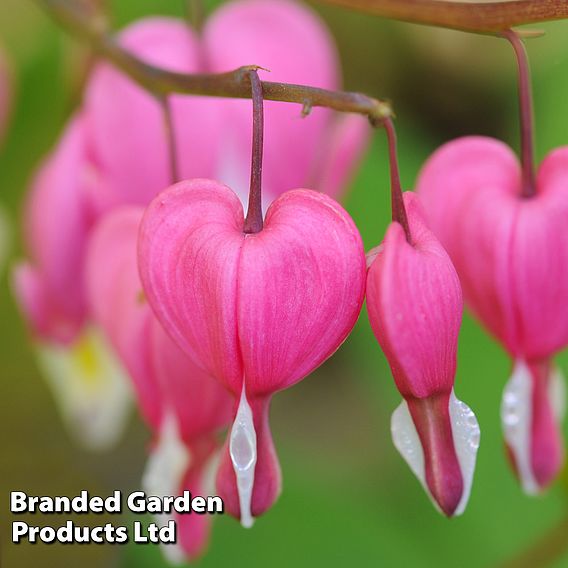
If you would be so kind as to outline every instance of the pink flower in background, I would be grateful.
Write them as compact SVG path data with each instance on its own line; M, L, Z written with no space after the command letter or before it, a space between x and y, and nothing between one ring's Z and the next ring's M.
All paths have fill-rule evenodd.
M424 223L416 194L404 193L404 199L412 243L407 241L403 227L395 221L389 226L384 242L369 255L369 267L367 279L367 307L372 328L388 360L398 389L405 400L392 416L392 432L395 445L420 480L438 508L449 517L464 512L470 494L479 440L479 428L473 412L455 397L454 390L458 338L462 314L462 294L458 277L449 257L437 239Z
M261 514L271 506L280 492L280 471L268 423L269 404L272 394L296 383L314 370L340 346L356 322L363 301L365 278L364 255L360 235L346 212L328 196L308 190L296 190L285 193L269 207L263 231L245 235L243 209L237 196L226 186L210 180L193 180L180 183L161 193L146 211L141 227L139 247L140 274L147 298L164 327L184 350L209 373L217 378L240 400L217 479L217 488L229 512L240 519L244 526L251 526L253 517Z
M23 311L37 336L64 344L72 342L80 331L87 317L82 270L86 244L93 220L88 197L88 185L95 182L87 158L84 131L84 122L79 116L71 122L58 146L44 163L34 181L27 201L24 218L25 241L29 259L17 266L14 276L16 294Z
M243 0L227 3L214 13L205 26L203 40L208 71L217 72L230 71L246 63L259 65L271 71L268 80L309 85L334 90L341 88L340 62L332 36L318 17L302 4L287 0ZM267 101L265 105L264 185L265 207L282 192L295 187L309 187L337 198L341 196L368 142L369 132L367 121L361 117L353 115L341 115L327 109L314 108L309 117L302 120L298 106ZM247 195L249 174L248 166L251 150L250 125L250 104L241 100L228 100L221 108L224 128L220 135L222 145L214 177L233 188L242 199Z
M568 218L568 148L554 150L543 162L538 173L535 196L526 197L521 194L522 176L517 158L505 144L489 138L467 137L446 144L431 157L420 174L418 188L428 214L429 222L452 258L462 282L466 301L476 316L507 350L514 362L513 374L505 389L502 406L502 419L505 438L523 487L529 493L535 493L551 483L562 468L564 453L560 424L564 411L564 384L552 361L554 354L568 345L568 320L562 308L568 303L568 242L564 236Z
M44 163L33 183L25 211L24 226L28 260L18 263L13 274L13 288L20 307L33 332L40 365L72 434L82 444L93 449L103 449L114 443L122 434L130 406L129 388L121 366L108 348L106 338L89 323L83 274L86 246L94 218L89 198L92 187L96 185L97 175L88 161L84 125L82 117L76 117L71 122L58 146Z
M199 39L183 21L164 18L145 19L127 28L120 36L122 44L146 61L168 69L183 72L224 72L249 64L257 64L272 70L270 80L309 84L321 88L336 89L340 87L340 66L333 40L323 24L310 10L295 2L287 0L245 0L226 3L209 18ZM156 194L171 183L170 162L162 107L155 99L108 64L100 63L86 88L85 112L92 139L93 159L107 179L98 194L103 209L117 203L147 204ZM299 106L267 102L265 112L266 137L264 170L266 206L287 188L310 186L335 196L342 194L365 148L368 138L368 125L364 118L357 116L339 116L331 111L317 108L303 121ZM173 95L170 99L180 175L181 179L212 177L232 186L243 201L247 194L251 151L249 102L245 101Z
M192 496L213 494L215 456L219 447L215 437L218 431L229 424L232 399L219 383L196 366L164 332L144 298L138 274L137 259L137 241L139 225L143 210L139 208L122 208L110 213L99 223L90 240L86 265L87 296L94 322L102 328L127 368L134 385L141 411L154 434L155 439L143 483L147 494L162 496L181 494L184 489L191 490ZM169 558L181 560L198 556L206 548L209 532L209 515L176 515L179 526L179 546L165 546L164 551ZM170 518L163 518L164 525Z
M85 251L92 230L104 214L124 203L144 206L171 182L170 162L163 110L158 101L106 63L99 63L89 81L82 108L68 126L57 147L44 164L32 188L25 217L28 259L13 273L17 299L40 347L41 361L75 433L83 434L90 445L106 446L119 437L118 417L121 406L124 424L127 395L121 367L108 350L107 339L97 331L86 303L84 273ZM146 61L179 72L219 71L254 62L273 68L274 79L304 82L330 88L338 87L339 65L332 39L316 16L293 1L230 2L211 17L201 39L183 21L156 17L133 24L120 35L120 42ZM364 148L367 135L366 121L359 117L341 118L319 108L303 121L298 106L278 104L267 109L266 178L272 180L267 186L268 203L290 182L301 186L313 181L315 187L338 195L344 188ZM235 183L242 196L248 184L250 156L250 123L245 121L243 101L172 95L170 99L180 176L187 177L214 176ZM104 409L113 408L114 435L110 435ZM114 380L101 383L103 367ZM98 387L94 391L92 377L96 375ZM95 391L97 403L88 404ZM228 42L227 25L233 34ZM104 396L114 397L107 405Z

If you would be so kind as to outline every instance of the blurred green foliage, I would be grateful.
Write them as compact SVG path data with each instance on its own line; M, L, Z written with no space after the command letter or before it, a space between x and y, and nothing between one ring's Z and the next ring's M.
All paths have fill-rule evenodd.
M518 553L567 514L560 484L542 498L524 498L505 461L498 414L500 395L511 366L501 349L466 315L460 341L460 354L456 391L476 412L482 427L482 442L471 503L464 517L448 521L437 514L390 442L389 420L399 398L363 311L356 329L340 352L309 379L275 399L272 424L284 472L284 492L278 504L248 532L229 517L216 518L211 549L198 566L221 567L399 566L476 567L494 565ZM334 8L321 11L336 35L345 69L346 87L393 99L397 110L403 185L411 189L422 162L443 141L466 132L498 135L517 148L515 77L512 55L500 40L388 22ZM47 389L36 370L28 337L17 313L4 276L1 294L0 361L4 390L0 424L2 438L0 499L6 508L8 491L20 488L34 494L75 494L81 489L104 495L117 488L128 492L138 487L148 436L137 418L118 449L104 456L90 456L74 448L64 432ZM0 35L13 59L18 85L16 107L9 138L0 158L0 201L10 210L16 235L20 232L18 216L28 180L39 160L53 143L79 96L74 70L83 56L82 48L55 29L30 1L4 0L0 8ZM529 44L533 59L539 155L568 140L568 24L545 25L548 35ZM119 566L133 568L157 568L163 565L160 552L154 547L7 546L3 550L7 566ZM378 131L347 199L347 207L361 229L367 250L379 243L389 220L388 173L384 135ZM117 27L139 16L155 13L183 14L183 3L152 0L117 0L111 4ZM10 541L5 507L1 531L3 543ZM16 236L13 259L20 255L21 243ZM568 372L568 356L562 355L559 363ZM99 525L100 517L77 520ZM568 566L568 559L559 559L558 566ZM209 9L219 2L205 2Z

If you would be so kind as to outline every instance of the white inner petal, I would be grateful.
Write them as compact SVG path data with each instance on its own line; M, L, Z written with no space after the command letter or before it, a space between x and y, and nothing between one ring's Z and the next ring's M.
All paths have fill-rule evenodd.
M480 445L480 428L476 416L469 406L457 398L452 390L449 406L453 440L462 475L463 483L463 495L453 516L459 516L464 512L470 497L476 464L477 453Z
M142 481L142 487L146 494L162 498L168 496L177 496L180 491L184 476L191 463L191 454L181 438L179 431L178 422L174 412L170 410L165 413L161 426L158 443L154 448L147 462ZM167 560L173 564L182 564L186 561L182 546L178 543L161 544L162 551ZM161 526L167 526L168 522L174 518L172 513L163 513L154 515L157 523Z
M237 414L231 429L229 450L237 482L242 527L251 528L254 522L251 511L252 494L254 486L255 469L257 458L257 442L253 419L252 411L246 397L244 381Z
M474 413L467 405L458 399L452 390L449 407L454 445L462 475L463 485L463 491L461 500L453 516L461 515L464 511L470 497L480 439L480 428ZM439 506L431 494L426 481L424 453L420 439L406 402L404 399L392 415L391 424L391 431L394 444L420 482L436 509L440 511Z
M384 246L385 245L381 244L373 248L368 252L366 254L366 265L367 269L369 269L378 255L382 253Z
M522 487L527 494L537 494L540 490L533 473L531 463L531 436L532 414L532 380L529 369L523 360L516 360L512 375L505 387L501 405L501 419L504 436L508 446L513 454Z
M45 343L39 344L37 349L40 368L52 390L55 400L71 432L81 444L92 450L101 450L109 448L118 441L126 425L132 403L132 397L129 378L100 329L88 326L71 346L67 346Z

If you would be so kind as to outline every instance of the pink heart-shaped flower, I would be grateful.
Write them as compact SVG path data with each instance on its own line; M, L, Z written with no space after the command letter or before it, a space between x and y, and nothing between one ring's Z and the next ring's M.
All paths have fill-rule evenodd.
M568 303L568 240L565 235L568 218L568 148L557 149L546 158L538 172L535 195L527 198L521 195L521 170L517 159L508 146L496 140L480 137L468 137L446 144L431 157L420 174L417 186L433 229L452 258L462 282L466 302L478 318L503 345L513 358L529 369L552 368L546 361L568 344L568 320L562 308ZM531 480L523 480L526 489L532 493L534 482L541 488L551 481L562 466L563 456L559 433L558 414L553 412L551 397L540 396L545 389L531 387L530 375L549 381L549 373L515 373L513 387L508 386L503 408L505 434L517 466L527 460L533 462L529 468ZM522 420L527 423L525 440L519 442L509 426ZM548 464L539 448L547 448ZM528 393L526 397L521 396L520 391Z
M142 223L139 244L139 263L141 278L148 300L162 324L179 345L211 374L219 379L237 396L242 396L237 416L248 420L241 439L235 426L231 458L234 464L237 445L247 455L251 451L254 479L251 508L253 514L260 514L274 501L279 490L279 471L267 421L269 397L275 392L293 385L314 370L340 346L356 322L363 301L365 282L365 259L360 235L347 213L330 197L308 190L296 190L285 193L272 204L267 213L263 231L255 234L243 233L244 217L241 203L233 191L218 182L200 179L180 183L160 194L147 209ZM236 477L226 462L219 470L231 476L218 482L218 487L228 488L227 509L241 517Z

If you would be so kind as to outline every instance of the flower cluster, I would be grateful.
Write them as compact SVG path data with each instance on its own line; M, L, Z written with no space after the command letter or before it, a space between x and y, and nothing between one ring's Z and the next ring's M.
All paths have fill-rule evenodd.
M568 343L568 320L560 308L568 299L568 244L561 238L568 215L564 184L568 171L568 151L553 151L533 181L525 151L522 172L512 152L500 142L476 137L455 141L439 149L423 168L415 193L401 192L392 119L383 121L389 143L393 219L381 244L366 255L356 224L338 202L365 147L369 129L361 118L315 108L307 121L298 121L297 108L263 101L262 84L254 67L249 67L254 111L252 143L250 102L176 95L159 102L106 62L97 64L87 82L83 102L33 181L25 215L28 258L13 271L14 292L36 340L39 359L75 435L94 448L109 446L120 434L134 393L138 409L153 435L143 486L150 495L219 493L228 512L248 527L274 504L281 490L281 471L269 424L272 395L299 382L335 353L354 327L366 296L369 320L403 399L391 421L393 442L441 513L451 517L464 512L470 495L481 433L475 414L454 392L463 298L516 362L502 405L505 438L519 478L528 493L543 489L557 476L564 458L559 425L563 411L562 382L551 358ZM232 0L210 17L199 36L184 22L156 17L133 24L119 36L122 46L148 63L183 73L223 72L252 62L272 69L274 79L336 90L341 79L338 58L329 32L313 14L291 0ZM208 520L195 516L179 516L180 541L164 551L174 561L198 556L207 544ZM519 41L510 38L519 55Z

